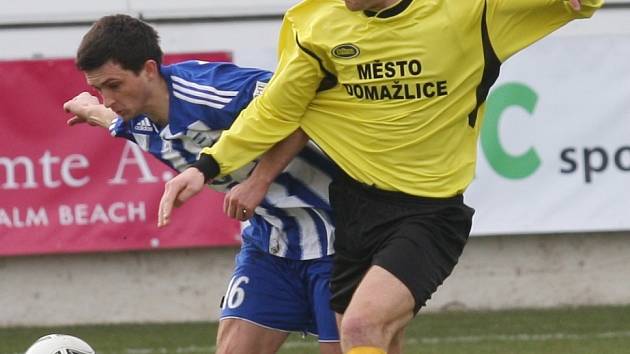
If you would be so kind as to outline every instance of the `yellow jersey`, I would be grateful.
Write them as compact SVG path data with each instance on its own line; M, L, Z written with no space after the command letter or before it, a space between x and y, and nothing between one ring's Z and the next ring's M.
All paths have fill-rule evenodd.
M252 160L300 126L348 175L361 182L382 189L399 191L416 196L447 197L462 193L474 177L477 144L487 93L498 76L500 64L512 55L572 20L591 16L602 4L603 0L583 0L581 11L573 11L566 0L403 0L377 13L366 11L349 12L341 0L305 0L285 14L279 41L279 62L276 72L264 93L249 105L215 145L202 151L218 162L221 174L226 174Z

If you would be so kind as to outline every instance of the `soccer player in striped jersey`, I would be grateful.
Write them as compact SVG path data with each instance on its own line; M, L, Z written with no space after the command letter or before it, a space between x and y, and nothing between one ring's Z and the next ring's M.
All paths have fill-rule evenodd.
M173 202L184 202L190 193L188 187L230 172L258 155L300 126L346 172L331 184L330 196L336 222L335 263L331 280L332 297L331 306L339 315L343 351L354 354L399 352L403 329L452 271L468 238L473 210L464 204L462 195L474 176L477 143L488 91L497 78L500 65L511 56L572 20L591 16L602 4L602 0L304 0L286 13L280 35L278 68L263 95L244 110L235 123L212 147L203 150L196 165L167 183L158 217L160 226L168 224Z
M332 262L334 231L328 197L328 186L335 171L335 165L299 130L257 161L212 182L210 188L228 193L224 207L227 214L243 221L241 250L237 258L235 270L222 303L221 319L217 341L217 353L275 353L291 331L318 335L321 353L330 354L340 353L335 317L329 306L329 280ZM77 67L84 72L88 83L101 93L104 104L100 104L98 99L85 91L64 104L64 109L76 115L68 120L69 125L85 123L107 128L113 136L129 139L177 171L181 171L195 161L201 149L212 145L223 131L230 127L241 110L263 91L271 76L271 72L237 67L229 63L214 63L191 61L161 66L162 53L155 30L146 23L126 15L105 16L96 22L84 37L77 53Z

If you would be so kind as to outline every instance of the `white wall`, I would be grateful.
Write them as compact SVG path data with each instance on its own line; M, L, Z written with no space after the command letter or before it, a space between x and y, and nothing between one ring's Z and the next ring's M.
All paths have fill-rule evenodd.
M221 50L227 50L234 53L235 62L240 65L271 69L275 68L276 52L276 42L280 21L272 19L250 21L202 22L192 21L188 23L158 23L154 25L160 34L162 47L167 52L191 52ZM0 60L43 58L73 57L83 35L89 27L87 22L83 25L64 27L0 28ZM630 34L630 8L626 9L603 9L593 18L586 21L576 21L555 33L554 36L594 35L601 34ZM96 18L112 12L100 9L97 16L81 15L82 19ZM285 8L294 1L279 1L278 8ZM51 3L43 0L32 0L25 3L36 2ZM612 0L611 2L625 2L630 4L630 0ZM237 3L253 2L256 0L241 0ZM0 15L0 24L2 24L2 17L7 15ZM11 2L3 2L3 7ZM165 0L160 3L172 3ZM66 0L62 3L75 2ZM77 3L87 3L76 0ZM4 13L0 7L0 14ZM272 3L268 0L263 3ZM87 4L82 6L90 8ZM17 8L13 12L19 12Z
M276 42L280 21L264 21L233 22L219 23L167 24L157 24L153 26L160 32L162 48L167 53L174 53L224 50L232 52L236 63L243 66L253 66L272 70L275 66L276 54ZM52 28L34 28L0 29L0 45L3 49L0 53L0 60L7 60L41 58L73 58L82 37L89 27L85 26L79 26Z
M463 309L543 308L565 306L620 304L630 304L630 283L627 278L630 270L630 232L601 234L581 234L517 236L475 237L470 240L458 265L452 275L429 303L428 310Z
M224 293L231 274L236 249L229 248L171 251L16 257L0 258L0 326L29 325L41 326L67 324L199 321L217 319L220 299Z
M219 301L225 290L230 276L236 248L220 248L142 253L86 254L80 255L0 258L0 327L21 325L49 326L70 324L201 321L216 320L219 314ZM630 232L613 234L560 235L476 237L471 239L455 271L429 302L424 311L439 311L449 309L480 309L539 308L559 306L630 304L630 283L627 278L630 271Z
M115 13L141 14L149 23L154 19L191 19L182 23L170 23L166 22L152 23L161 35L161 43L165 52L169 53L223 50L232 52L236 63L243 66L253 66L272 70L275 66L277 33L280 25L279 18L284 11L298 1L290 0L233 0L229 1L207 0L188 0L175 2L164 0L120 0L105 2L88 2L76 0L67 0L51 2L44 0L28 0L20 2L3 1L0 8L0 60L28 59L33 58L72 58L84 33L88 30L90 23L102 16ZM238 21L238 16L264 16L277 14L276 19L250 19ZM20 27L26 23L32 26ZM222 17L221 21L211 20Z
M58 23L72 21L94 20L105 14L117 13L140 14L147 19L162 18L217 17L228 16L244 16L278 14L282 13L291 6L300 0L181 0L177 1L167 0L112 0L105 2L101 1L63 0L52 1L46 0L24 0L22 1L1 1L0 6L0 24L41 23ZM630 4L630 0L606 0L607 4L617 5L622 4Z
M3 1L0 5L0 24L41 23L58 23L76 21L94 20L106 14L121 13L136 15L142 14L146 19L163 18L241 16L280 14L299 1L293 0L182 0L175 1L167 0L119 0L99 1L65 0L52 1L46 0L26 0L22 1Z

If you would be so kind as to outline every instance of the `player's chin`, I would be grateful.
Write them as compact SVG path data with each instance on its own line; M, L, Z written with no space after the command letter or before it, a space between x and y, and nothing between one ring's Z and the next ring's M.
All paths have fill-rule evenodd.
M129 121L136 117L138 115L126 110L121 110L119 111L115 111L118 117L122 118L123 121Z
M352 0L344 0L345 5L349 11L356 11L363 10L363 6L362 4Z

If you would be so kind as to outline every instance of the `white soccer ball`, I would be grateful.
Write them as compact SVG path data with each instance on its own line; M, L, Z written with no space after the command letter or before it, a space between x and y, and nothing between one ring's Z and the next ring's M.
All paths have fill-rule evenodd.
M73 336L61 334L51 334L39 338L24 354L95 354L95 351L85 341Z

